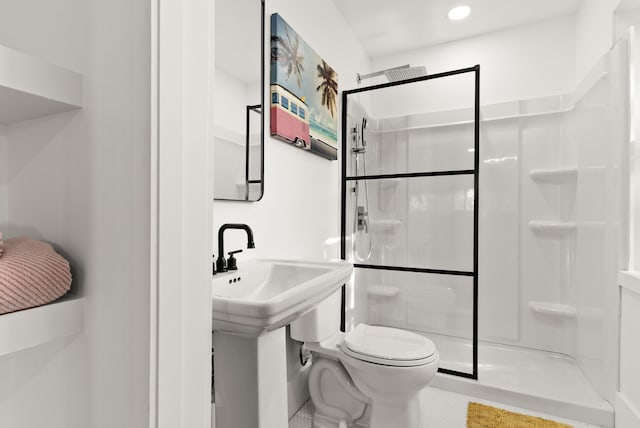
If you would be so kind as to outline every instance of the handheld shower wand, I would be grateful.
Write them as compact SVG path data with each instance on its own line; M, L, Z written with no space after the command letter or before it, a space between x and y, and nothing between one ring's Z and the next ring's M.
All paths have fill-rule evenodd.
M364 186L364 197L361 204L359 182L356 181L353 189L355 199L353 231L353 256L360 261L367 261L371 255L372 249L372 242L369 227L369 213L368 188L366 179L363 184ZM362 156L362 174L366 176L366 160L367 144L365 136L365 132L367 125L367 118L363 117L361 123L354 126L353 131L354 148L352 149L355 159L355 172L356 176L360 176L360 161L359 157ZM368 239L368 248L365 248L365 254L363 258L359 253L359 249L357 243L358 232L364 233L364 239Z

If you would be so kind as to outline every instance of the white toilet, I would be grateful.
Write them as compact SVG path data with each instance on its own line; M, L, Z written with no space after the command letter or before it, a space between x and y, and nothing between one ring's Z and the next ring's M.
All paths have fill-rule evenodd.
M309 313L299 318L291 324L291 338L305 342L313 354L312 364L309 375L309 390L315 407L314 428L423 428L420 399L421 392L433 378L437 372L439 356L434 344L428 339L420 335L398 329L360 324L347 334L340 332L340 291L328 298Z

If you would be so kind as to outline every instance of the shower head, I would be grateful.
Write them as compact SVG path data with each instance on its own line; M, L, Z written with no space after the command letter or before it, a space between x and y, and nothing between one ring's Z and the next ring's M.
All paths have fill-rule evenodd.
M395 82L420 77L427 75L426 67L422 66L415 66L413 67L398 68L387 70L385 70L384 74L390 82Z
M408 64L391 68L363 75L357 74L357 83L360 84L362 80L377 76L384 75L390 82L394 82L425 76L427 73L426 67L422 66L416 66L412 67Z

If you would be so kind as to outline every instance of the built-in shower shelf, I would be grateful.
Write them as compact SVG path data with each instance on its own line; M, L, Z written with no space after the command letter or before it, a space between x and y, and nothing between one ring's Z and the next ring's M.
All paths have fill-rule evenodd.
M7 314L0 315L0 356L6 355L82 332L84 327L84 298L75 296L66 296L55 302L41 306Z
M530 178L535 181L542 182L546 182L560 184L566 183L571 181L575 181L577 174L577 168L573 167L568 168L540 169L534 169L530 170L529 174Z
M386 189L393 188L397 187L400 183L402 179L396 178L387 178L385 179L380 181L379 185L382 190Z
M534 220L529 222L529 226L531 230L537 233L547 234L551 235L562 236L570 234L575 232L576 228L576 222L545 221Z
M380 297L393 297L399 294L400 289L394 286L378 285L374 285L367 288L367 294L371 296Z
M83 95L83 78L80 74L64 69L40 59L0 45L0 124L8 124L81 108Z
M567 318L575 318L577 313L575 307L569 305L556 303L546 302L530 301L529 306L533 312L537 313L556 317Z
M382 220L370 220L370 227L372 231L379 232L392 232L396 229L401 227L404 223L400 220L392 219L384 219Z

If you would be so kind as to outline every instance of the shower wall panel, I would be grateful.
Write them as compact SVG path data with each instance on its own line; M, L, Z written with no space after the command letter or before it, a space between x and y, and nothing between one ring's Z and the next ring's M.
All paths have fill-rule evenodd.
M579 351L580 343L594 342L586 337L602 337L602 326L588 327L588 318L580 313L581 300L592 294L580 284L595 282L603 265L602 245L591 246L587 241L604 242L605 236L589 238L589 230L578 225L576 234L569 227L576 222L576 212L581 210L601 217L607 209L604 171L583 167L576 180L575 172L578 154L597 142L607 141L608 114L601 101L591 100L588 94L573 111L578 95L549 97L483 107L481 127L480 176L479 326L480 339L572 355ZM451 180L447 189L427 185L432 178L369 181L370 215L373 245L371 262L396 266L410 265L428 259L430 267L442 267L447 256L461 270L467 269L463 261L469 248L463 240L456 241L456 233L464 237L469 224L460 220L469 206L471 187L457 186ZM471 108L424 113L390 118L369 118L368 147L366 155L368 174L389 174L433 170L465 169L472 163L473 149L469 142ZM565 171L567 176L544 181L535 177L534 171ZM550 232L532 225L542 222L569 226L564 232ZM589 282L579 274L581 264L591 265ZM588 153L603 162L606 145ZM585 106L592 110L592 117L575 118ZM579 323L581 331L592 333L575 336ZM587 251L597 251L599 255L588 256ZM437 221L438 214L447 221ZM402 311L397 306L388 311ZM587 352L584 361L591 361Z
M628 112L629 81L626 43L619 42L605 58L598 64L587 79L595 82L579 101L572 115L571 129L577 142L577 183L575 221L577 226L576 235L575 277L573 293L577 308L576 357L581 368L600 394L611 401L617 389L619 297L617 282L617 271L626 268L626 252L628 236L621 236L624 214L622 208L622 176L626 169L629 137Z
M480 216L479 243L479 340L500 341L519 341L520 323L520 288L519 225L520 183L519 178L521 161L519 139L519 121L514 119L499 121L481 121L480 180L480 196L479 200Z
M571 276L573 269L574 236L570 230L566 233L554 233L534 228L530 225L545 222L561 224L568 222L575 191L575 180L560 184L536 180L531 177L531 171L548 171L574 165L562 158L562 148L566 141L566 111L561 107L547 113L519 119L521 154L521 219L519 225L521 236L521 270L520 274L521 298L521 335L520 346L572 355L574 351L575 321L572 317L555 316L551 313L536 311L536 305L548 305L553 308L568 308L571 304L569 293Z

